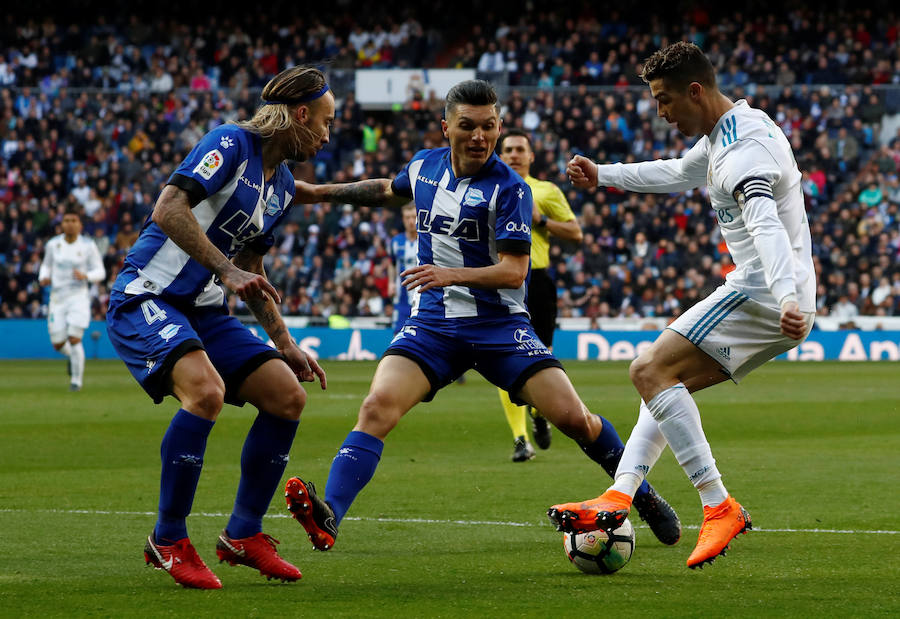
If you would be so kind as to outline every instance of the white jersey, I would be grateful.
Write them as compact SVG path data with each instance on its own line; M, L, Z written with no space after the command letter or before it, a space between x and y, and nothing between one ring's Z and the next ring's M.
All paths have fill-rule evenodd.
M774 122L763 112L740 100L720 118L709 136L702 136L683 158L628 164L598 165L599 185L639 192L658 193L693 189L705 184L725 241L736 267L726 278L730 284L748 296L766 305L777 306L793 294L797 296L800 312L815 312L816 281L811 252L811 239L800 181L801 177L788 140Z
M89 284L101 281L105 278L105 270L96 244L89 238L80 235L73 243L68 243L63 235L57 235L47 242L44 258L39 269L39 280L50 279L51 291L50 303L55 303L78 297L87 298ZM76 269L87 276L87 280L78 280L73 276Z

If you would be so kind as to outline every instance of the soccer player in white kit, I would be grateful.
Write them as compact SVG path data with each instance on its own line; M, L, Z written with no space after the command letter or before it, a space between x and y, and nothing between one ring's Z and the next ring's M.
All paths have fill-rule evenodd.
M642 398L638 421L626 445L613 485L598 499L552 506L547 514L561 530L615 529L629 513L635 488L643 480L668 443L681 466L700 494L704 515L697 545L687 561L688 568L702 567L724 553L732 539L752 526L748 512L727 493L702 428L699 411L690 393L730 379L736 383L759 365L798 345L808 334L814 321L816 281L811 255L811 241L800 182L801 176L787 139L770 117L741 100L734 103L717 89L713 66L696 45L680 41L653 54L645 63L642 75L658 105L658 115L675 124L684 135L701 137L683 158L628 164L597 165L580 155L572 159L566 170L576 187L608 186L630 191L654 193L681 191L706 185L723 236L736 267L717 290L676 319L630 366L630 377Z
M89 325L91 316L89 290L90 284L102 281L106 274L97 246L92 240L81 235L82 223L79 214L73 210L67 210L63 216L61 225L63 232L48 241L39 272L39 283L43 286L51 285L48 315L48 328L51 342L55 349L69 358L70 378L70 391L78 391L82 388L85 358L82 342L83 332Z

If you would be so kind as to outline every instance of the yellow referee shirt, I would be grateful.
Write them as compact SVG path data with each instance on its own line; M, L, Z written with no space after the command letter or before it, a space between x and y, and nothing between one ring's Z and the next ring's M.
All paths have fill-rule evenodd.
M529 175L524 180L531 189L534 203L540 212L552 220L563 222L574 220L575 216L562 191L552 182L539 180ZM543 269L549 267L549 232L546 227L532 226L531 263L532 269Z

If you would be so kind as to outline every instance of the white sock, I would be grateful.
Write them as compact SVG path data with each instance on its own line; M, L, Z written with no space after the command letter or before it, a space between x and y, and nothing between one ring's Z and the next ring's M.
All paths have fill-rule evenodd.
M656 395L647 405L651 415L659 422L659 429L669 444L677 460L691 481L700 493L703 506L717 506L727 498L727 492L721 481L721 477L702 428L699 411L692 397L681 382Z
M72 372L71 379L71 383L78 386L82 386L85 361L85 355L83 346L81 342L80 342L71 346L71 356L70 354Z
M642 399L639 411L639 418L627 442L615 475L615 483L609 488L629 495L633 497L641 483L659 458L667 443L665 438L660 431L658 422L652 416L646 404Z
M59 352L68 357L72 356L70 355L72 350L70 342L66 340Z

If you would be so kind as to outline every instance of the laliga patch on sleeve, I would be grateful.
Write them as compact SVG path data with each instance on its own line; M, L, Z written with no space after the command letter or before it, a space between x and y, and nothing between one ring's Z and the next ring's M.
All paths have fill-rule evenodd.
M220 151L215 149L205 154L200 163L194 168L193 173L197 174L207 180L209 180L221 167L223 163L223 157Z

